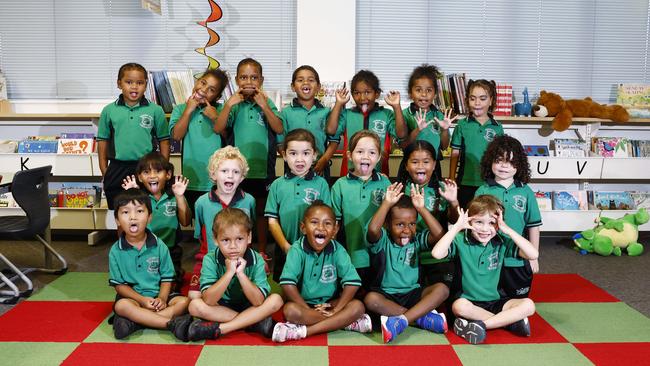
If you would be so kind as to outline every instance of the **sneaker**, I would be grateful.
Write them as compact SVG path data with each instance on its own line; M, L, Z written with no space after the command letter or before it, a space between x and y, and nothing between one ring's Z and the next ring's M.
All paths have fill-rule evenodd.
M481 343L485 340L486 336L486 329L484 323L481 321L469 321L465 319L460 318L456 318L454 325L454 333L463 338L472 344L477 344Z
M305 325L300 325L286 322L284 323L278 323L274 326L272 336L272 340L275 342L284 342L288 340L297 340L301 339L306 338L307 334L307 329Z
M196 319L192 321L188 328L188 338L190 341L194 341L210 339L217 339L220 335L220 330L218 322L209 321L205 321L200 319Z
M262 335L267 338L271 338L273 334L274 328L276 323L270 316L260 321L245 328L245 331L258 333Z
M430 312L419 318L415 321L416 325L422 329L428 330L437 333L446 333L448 329L445 313L439 313L434 310Z
M526 316L525 318L509 325L505 326L504 329L505 329L512 332L517 335L527 337L531 335L529 320Z
M390 342L398 335L404 331L408 325L407 320L402 316L391 316L389 317L385 316L381 316L381 327L384 344Z
M371 319L369 315L364 313L362 316L349 325L344 328L344 330L357 332L362 333L368 333L372 331L372 324Z
M125 338L136 331L142 329L142 326L124 317L115 314L114 316L113 323L114 335L116 339L121 339Z
M179 316L171 319L167 324L167 329L171 331L176 337L178 339L184 342L189 342L188 333L188 329L192 320L192 316L188 314L184 314L186 315Z

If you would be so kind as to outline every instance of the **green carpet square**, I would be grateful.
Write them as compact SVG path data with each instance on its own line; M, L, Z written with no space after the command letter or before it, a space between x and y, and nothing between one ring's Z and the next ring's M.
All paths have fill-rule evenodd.
M328 334L328 345L333 346L361 346L384 345L381 331L377 331L367 334L362 334L357 332L345 331L340 330ZM414 327L408 327L406 330L390 343L390 345L433 345L450 344L444 335L434 333Z
M298 346L229 346L207 345L203 348L196 365L217 365L226 364L229 366L248 366L253 365L276 366L306 365L313 366L328 365L328 347Z
M79 343L59 342L55 343L43 342L0 342L0 353L3 365L54 365L61 364L75 349Z
M114 301L116 295L114 288L108 285L108 273L104 272L97 273L95 272L69 272L61 276L26 300L31 301Z
M458 345L452 346L463 365L468 366L475 365L479 366L492 365L520 365L533 366L537 365L544 366L548 365L559 366L568 366L591 365L592 363L574 347L570 344L548 343L550 344L518 344L496 345Z
M171 332L167 330L145 329L136 331L128 337L121 340L115 339L113 332L113 327L105 319L84 341L84 343L106 342L111 343L130 343L153 344L203 344L205 341L185 343L177 339Z
M536 303L538 313L563 336L571 343L587 343L602 342L606 343L627 342L650 342L650 320L646 317L623 302L616 302L612 303Z

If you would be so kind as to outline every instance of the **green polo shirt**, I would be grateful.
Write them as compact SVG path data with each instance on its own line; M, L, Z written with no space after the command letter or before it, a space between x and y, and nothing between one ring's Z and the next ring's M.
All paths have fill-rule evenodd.
M533 190L527 185L519 181L515 180L513 184L506 188L499 184L493 179L488 179L487 183L478 188L475 195L488 194L493 196L500 200L504 206L504 220L508 226L523 236L525 229L542 225L541 214ZM519 267L524 265L524 260L519 257L516 253L508 252L506 256L505 263L505 267Z
M423 140L432 144L436 152L440 149L441 139L440 135L442 130L439 124L433 119L444 120L444 114L433 105L431 105L425 115L426 121L431 123L427 127L419 132L415 140ZM416 114L419 110L415 103L411 103L409 107L405 108L403 112L404 119L408 129L409 134L414 130L418 129L418 126L416 118Z
M302 128L308 130L314 135L318 152L318 156L322 155L330 142L340 143L340 138L327 135L325 131L327 119L331 110L324 106L316 98L314 106L308 110L300 103L297 98L294 98L292 103L283 108L280 115L283 123L283 134L278 135L278 144L282 143L289 132L295 129Z
M109 285L113 286L122 285L127 285L132 287L134 291L143 296L152 297L157 297L160 291L160 286L161 282L173 282L175 274L168 248L163 242L147 229L145 243L140 250L131 245L126 239L124 234L114 243L109 252Z
M427 185L424 188L425 207L437 220L441 221L443 217L447 217L448 201L439 195L438 188ZM419 253L421 264L431 264L443 262L447 262L446 258L441 260L433 258L430 250L426 250ZM419 231L427 230L429 229L422 217L418 214L417 229ZM411 194L411 181L408 179L405 190L405 195L410 196ZM443 187L439 182L438 187Z
M381 278L381 282L380 287L382 291L391 294L403 294L420 287L419 280L419 253L424 250L431 249L428 240L429 231L425 230L416 234L408 244L403 246L399 244L394 243L386 229L382 228L379 240L375 243L370 243L370 251L371 255L375 256L373 262L373 268L377 273L377 278Z
M204 107L199 107L194 110L190 117L186 133L182 141L182 174L190 180L186 189L198 191L209 191L212 185L207 168L209 159L214 152L222 147L223 143L220 134L215 133L213 129L215 122L203 114ZM169 130L172 135L174 127L182 115L186 108L186 103L175 106L171 114ZM223 109L223 105L219 103L212 104L217 110L218 114Z
M386 189L390 184L388 178L374 171L371 177L366 182L351 173L338 179L333 186L331 191L332 205L337 220L342 223L345 233L345 245L353 263L356 268L365 268L370 266L370 262L366 234L367 226L383 200Z
M316 200L322 200L326 205L331 205L330 189L326 180L311 171L303 177L298 177L289 172L283 176L278 178L271 184L265 207L265 217L271 217L279 220L284 235L288 242L292 243L302 236L300 229L300 223L308 206Z
M490 119L486 123L482 125L475 119L472 116L459 120L453 132L450 144L453 149L460 150L459 169L457 181L459 184L478 187L484 183L481 174L480 161L489 143L497 136L504 134L502 125L500 124L490 115Z
M214 284L226 273L227 269L225 262L225 258L218 248L216 251L210 251L203 259L203 263L200 278L200 288L202 292ZM244 273L259 289L266 299L271 290L267 278L264 267L264 261L260 254L248 247L243 257L246 262ZM238 277L234 276L222 296L222 299L232 304L241 304L249 302L242 289Z
M149 101L145 98L141 99L139 104L129 107L124 101L121 94L116 101L105 106L100 115L97 136L97 141L109 141L108 158L126 161L136 161L154 149L152 139L155 138L160 141L169 139L169 133L168 126L163 109L158 105Z
M195 203L195 226L194 237L200 239L203 227L206 233L206 238L208 245L208 251L214 251L218 249L212 229L214 220L217 214L227 207L237 208L243 210L254 222L255 214L255 199L249 194L238 188L234 196L229 205L224 204L219 198L216 193L216 185L209 192L199 197Z
M169 248L176 246L176 235L179 225L177 214L177 202L175 196L166 192L157 201L153 195L149 195L152 207L152 218L147 227Z
M247 160L250 169L246 178L261 179L275 176L276 150L276 135L270 127L262 110L256 103L249 101L243 101L232 107L228 118L227 127L231 129L233 145L238 147ZM266 100L274 114L280 117L278 110L270 98Z
M503 266L505 254L515 244L510 238L503 236L499 233L485 246L475 241L469 232L463 231L456 235L450 247L447 258L452 259L457 257L460 259L462 275L462 293L461 297L474 301L492 301L501 298L497 289L500 277L501 267Z
M333 239L320 253L315 253L304 236L294 242L288 252L286 262L280 278L280 285L293 285L297 286L301 296L306 303L311 305L322 304L338 296L340 286L361 286L361 280L350 260L349 256L343 247Z

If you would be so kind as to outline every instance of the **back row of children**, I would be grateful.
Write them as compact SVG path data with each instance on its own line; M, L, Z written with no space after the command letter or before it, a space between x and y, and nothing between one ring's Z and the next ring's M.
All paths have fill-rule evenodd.
M163 230L178 232L179 224L187 225L194 210L196 236L201 243L190 290L190 313L209 322L192 321L173 313L169 325L182 340L210 337L233 330L227 324L251 306L267 304L239 278L253 264L265 263L257 252L221 249L217 216L227 208L239 208L258 228L258 242L263 244L266 231L258 211L268 218L268 230L276 241L274 278L282 285L287 303L283 309L288 322L275 324L266 316L255 316L237 324L253 325L280 341L345 327L368 332L371 328L362 306L381 316L382 333L388 343L410 323L439 332L447 331L446 318L434 310L448 297L456 277L461 296L452 305L455 332L473 343L482 342L488 329L514 323L517 333L530 334L526 317L534 312L532 301L526 300L533 273L538 270L536 259L541 220L532 191L527 185L530 170L521 143L506 135L489 112L495 101L494 84L485 80L469 81L468 90L469 117L459 120L452 137L451 179L440 181L440 150L449 144L448 126L457 118L434 107L437 69L427 64L416 68L409 79L410 106L401 111L399 92L390 92L385 99L394 111L378 106L379 81L372 72L360 70L352 80L350 93L344 88L336 92L336 104L330 112L315 97L320 87L319 75L311 66L302 66L293 73L292 88L298 97L280 113L262 90L262 67L256 60L244 59L238 64L236 79L239 90L221 106L217 102L228 80L220 70L209 70L199 78L187 103L175 107L168 130L163 116L143 97L147 72L139 64L124 64L117 76L122 95L102 112L98 134L100 162L109 204L116 193L115 183L134 188L140 182L156 209L150 228L161 239ZM406 146L396 186L377 168L393 137ZM347 170L330 189L322 177L342 136L346 148ZM183 177L173 178L173 167L167 162L169 136L183 141ZM268 185L275 172L276 134L280 134L280 151L288 166L286 174ZM230 306L224 314L205 310L230 299L231 283L246 307ZM268 295L261 279L252 280L266 299L273 299L264 309L276 311L283 303ZM151 137L158 138L162 159L151 153L134 165L134 158L152 151ZM119 223L124 232L115 247L128 248L130 225ZM177 247L177 236L163 242L173 252ZM178 218L176 225L161 222L161 216ZM351 94L357 106L343 110ZM493 202L480 193L487 193L499 198ZM490 276L489 284L477 280L484 275ZM215 283L221 283L220 291L209 291ZM341 224L340 244L334 240ZM430 250L437 241L443 251ZM447 223L455 222L445 236ZM326 230L329 213L332 227ZM135 299L143 308L152 308Z

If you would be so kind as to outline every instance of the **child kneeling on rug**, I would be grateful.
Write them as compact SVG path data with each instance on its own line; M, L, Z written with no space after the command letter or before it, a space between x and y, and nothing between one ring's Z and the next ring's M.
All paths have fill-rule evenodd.
M186 297L170 294L175 273L168 247L147 228L152 214L152 208L149 196L138 188L132 188L119 193L114 200L114 213L117 224L122 230L120 238L111 248L109 254L109 284L115 287L117 294L113 308L114 312L113 325L115 338L121 339L144 327L160 329L168 328L173 332L177 331L175 319L187 311L189 301Z
M302 339L308 336L343 329L366 333L372 330L370 317L364 313L364 304L353 297L361 285L361 280L353 265L345 248L333 239L338 231L338 225L332 208L317 199L305 211L300 227L303 236L294 242L288 252L286 260L279 282L288 300L283 310L287 323L276 323L271 340L278 342ZM339 295L339 288L343 289Z
M486 330L503 327L521 336L530 336L530 328L527 317L535 313L535 304L528 298L501 298L497 288L506 253L512 251L513 246L518 246L518 255L525 259L532 260L537 259L538 251L528 240L506 225L503 218L503 205L492 195L481 195L476 197L469 203L467 211L459 208L459 219L434 247L431 255L438 259L459 257L462 271L462 296L452 303L452 311L457 317L454 323L454 332L472 344L482 343L486 337Z

